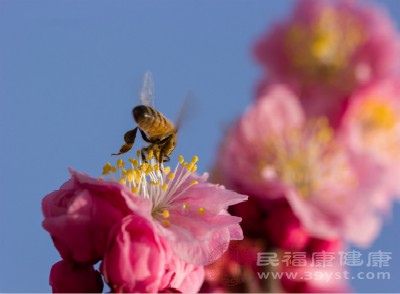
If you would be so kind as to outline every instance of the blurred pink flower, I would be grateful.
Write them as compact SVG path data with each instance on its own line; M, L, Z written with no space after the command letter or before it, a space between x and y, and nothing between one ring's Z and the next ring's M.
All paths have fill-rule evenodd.
M344 249L344 247L343 243L340 238L336 239L328 240L315 238L311 238L307 246L307 252L309 253L326 251L327 252L337 252Z
M212 264L205 267L205 282L202 286L201 292L206 293L247 293L260 292L261 282L257 276L257 272L259 269L257 266L257 253L263 251L263 243L258 240L250 239L243 239L245 240L231 242L229 245L229 249L224 253L222 257Z
M103 282L100 273L94 269L91 265L87 266L83 266L76 264L74 264L68 261L62 260L53 265L50 275L50 284L52 288L52 293L101 293L103 290Z
M351 291L348 285L349 273L346 269L340 266L335 261L334 265L321 268L322 267L310 266L301 266L285 265L280 268L281 272L287 273L282 276L281 284L284 291L288 293L350 293ZM310 264L311 260L307 258L307 263ZM291 274L293 278L289 278Z
M302 250L308 243L310 238L309 234L300 221L293 212L287 202L282 202L284 203L275 204L268 212L263 224L263 228L266 236L274 246L287 250Z
M267 153L273 146L273 138L279 139L289 129L298 129L302 127L305 119L299 103L297 99L292 92L282 85L278 85L271 88L268 94L248 108L246 112L240 120L234 125L227 138L223 143L218 159L217 166L219 174L219 179L224 185L241 193L254 196L263 197L267 192L269 198L280 198L283 196L284 184L275 172L274 167L267 161L273 160L276 155ZM267 145L272 145L269 149Z
M365 185L370 185L371 189L377 190L375 199L377 204L383 211L387 211L390 207L392 196L400 193L400 186L398 179L400 160L400 79L388 79L383 81L372 83L367 87L358 91L351 97L346 111L342 117L339 136L346 146L361 178L366 179Z
M383 9L360 1L345 1L299 0L292 14L288 20L279 23L258 41L254 50L256 58L265 68L266 74L271 80L290 84L300 93L300 97L307 113L328 115L334 109L340 111L340 104L338 100L345 97L360 86L372 81L386 77L394 73L400 64L400 40L394 25Z
M348 285L349 272L345 266L340 264L340 251L343 250L343 244L339 239L331 240L315 239L311 239L305 251L306 255L305 259L300 260L306 264L295 264L293 257L289 255L289 259L280 263L279 271L283 273L281 281L282 288L287 292L292 293L324 293L328 292L341 293L347 293L351 291ZM281 256L289 252L279 251ZM283 256L279 259L284 260Z
M245 202L240 203L230 208L230 212L234 215L242 218L241 225L245 237L250 238L262 238L265 236L265 232L261 229L260 225L264 221L265 217L266 209L262 205L264 204L255 197L249 197L249 199Z
M260 238L266 240L267 243L273 246L289 250L301 250L307 245L309 238L309 234L300 221L294 214L289 204L285 200L267 201L260 197L250 197L246 202L236 205L230 210L232 214L242 218L241 226L244 232L245 237L250 238Z
M342 236L347 240L358 245L368 245L377 234L381 222L376 213L376 208L371 201L372 197L371 193L361 185L345 151L335 138L332 130L324 118L306 120L298 101L294 95L283 86L276 86L271 88L267 95L259 99L255 103L234 126L222 146L217 167L222 182L231 188L258 198L266 206L278 199L286 200L303 227L312 237L331 239ZM277 220L276 225L282 227L282 222Z

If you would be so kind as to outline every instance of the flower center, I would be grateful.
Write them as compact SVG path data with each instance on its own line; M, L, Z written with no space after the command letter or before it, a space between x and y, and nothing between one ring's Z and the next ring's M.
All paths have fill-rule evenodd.
M356 113L354 119L358 122L361 139L365 147L370 150L376 152L382 156L386 156L390 157L394 156L398 157L400 127L398 119L398 114L391 103L375 97L371 97L364 101L363 103Z
M149 152L145 161L142 161L140 151L136 151L136 158L128 158L129 164L128 168L122 159L118 159L115 167L108 162L103 168L102 175L109 175L113 181L115 180L129 188L132 193L151 200L153 205L152 214L154 217L161 216L166 224L168 223L169 212L168 207L172 202L186 192L189 187L199 183L196 181L187 181L188 177L197 170L197 165L198 157L194 156L190 162L186 162L183 156L178 156L178 163L172 172L170 167L160 163L154 158L158 158L157 154L154 155L152 151Z
M346 161L338 156L338 151L340 150L333 140L333 132L325 118L309 120L303 128L289 130L282 134L269 136L266 142L264 151L266 155L266 160L262 165L262 174L268 180L272 180L277 179L290 186L294 187L299 194L305 198L311 197L320 187L324 181L328 181L332 176L332 172L338 170L337 166L332 167L332 164L339 164L340 173L346 166ZM349 179L343 179L345 183Z
M364 133L367 133L379 131L387 131L391 130L396 126L397 122L397 116L393 108L388 104L381 100L383 99L378 99L371 97L365 101L359 111L358 116L361 122L362 128Z
M345 11L338 11L332 7L325 7L319 14L312 24L295 23L288 28L286 35L286 47L294 65L307 79L330 80L337 76L342 69L346 67L351 57L355 50L364 39L362 29L360 25L354 17Z

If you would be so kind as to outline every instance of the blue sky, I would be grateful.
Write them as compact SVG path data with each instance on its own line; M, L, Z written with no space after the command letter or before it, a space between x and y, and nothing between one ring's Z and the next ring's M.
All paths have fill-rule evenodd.
M42 229L41 198L56 189L69 178L68 167L96 176L100 175L102 167L121 146L123 133L133 126L130 109L139 102L138 97L144 72L150 68L154 77L156 89L156 107L172 120L176 117L186 94L190 89L195 95L195 104L182 128L176 153L188 156L199 155L199 172L208 171L217 155L216 151L226 126L245 109L252 99L254 86L260 76L260 70L251 57L251 45L274 21L288 14L293 1L231 1L225 0L183 1L23 1L0 0L0 133L1 137L0 168L1 203L0 208L0 292L49 292L48 277L50 266L60 259L48 234ZM380 237L365 253L376 250L393 251L390 269L391 279L384 281L353 280L352 284L357 292L396 291L400 273L399 238L400 208L397 203ZM378 1L387 7L400 28L400 6L396 0Z

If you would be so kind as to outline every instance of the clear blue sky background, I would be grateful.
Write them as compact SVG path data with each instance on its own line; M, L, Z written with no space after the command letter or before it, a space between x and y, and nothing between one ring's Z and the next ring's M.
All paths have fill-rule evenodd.
M251 100L254 86L260 75L260 70L251 57L250 50L252 43L275 20L287 15L292 5L292 1L95 1L0 1L0 213L0 292L51 292L48 282L49 268L60 259L48 234L42 229L41 198L56 189L70 177L66 168L71 167L96 177L100 175L102 166L121 145L123 133L133 126L130 109L138 103L138 96L144 72L149 68L153 73L156 86L156 107L172 119L176 117L184 97L190 89L196 94L195 105L182 129L176 154L191 156L196 153L200 158L199 171L207 171L212 164L224 127L244 110ZM357 292L399 291L400 267L399 244L400 207L396 205L379 238L365 253L378 249L393 252L391 266L385 270L391 272L391 279L386 281L352 280L352 284ZM398 27L400 22L400 6L397 0L377 1L387 6Z

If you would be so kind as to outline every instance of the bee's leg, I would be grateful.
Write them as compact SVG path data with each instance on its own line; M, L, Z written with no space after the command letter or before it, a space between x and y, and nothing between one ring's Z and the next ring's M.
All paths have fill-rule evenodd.
M142 137L145 142L150 143L156 143L154 142L153 142L148 138L146 134L143 130L139 129Z
M163 155L163 162L169 162L170 161L170 157L167 155Z
M162 170L161 164L164 162L168 162L170 161L170 157L167 155L162 152L164 151L160 151L159 154L158 158L158 162L160 170Z
M157 158L160 170L162 170L161 165L163 162L164 155L162 150L162 148L158 154L158 160Z
M135 141L136 136L138 127L137 129L137 126L136 128L129 131L124 134L124 139L125 143L120 149L119 153L111 154L114 155L120 155L125 153L129 151L132 147Z
M166 137L158 141L157 140L157 144L161 145L165 145L172 137L172 135L170 135Z
M143 162L148 162L146 160L146 156L147 148L142 148L141 151L141 157Z
M148 162L147 159L148 154L151 149L152 151L152 145L150 145L141 149L141 155L142 161L147 163Z
M161 164L164 162L168 162L170 161L170 157L166 154L166 150L168 145L168 142L172 139L172 135L170 135L165 138L161 140L160 140L158 144L162 145L160 149L159 156L158 155L158 160L160 168L161 168Z

